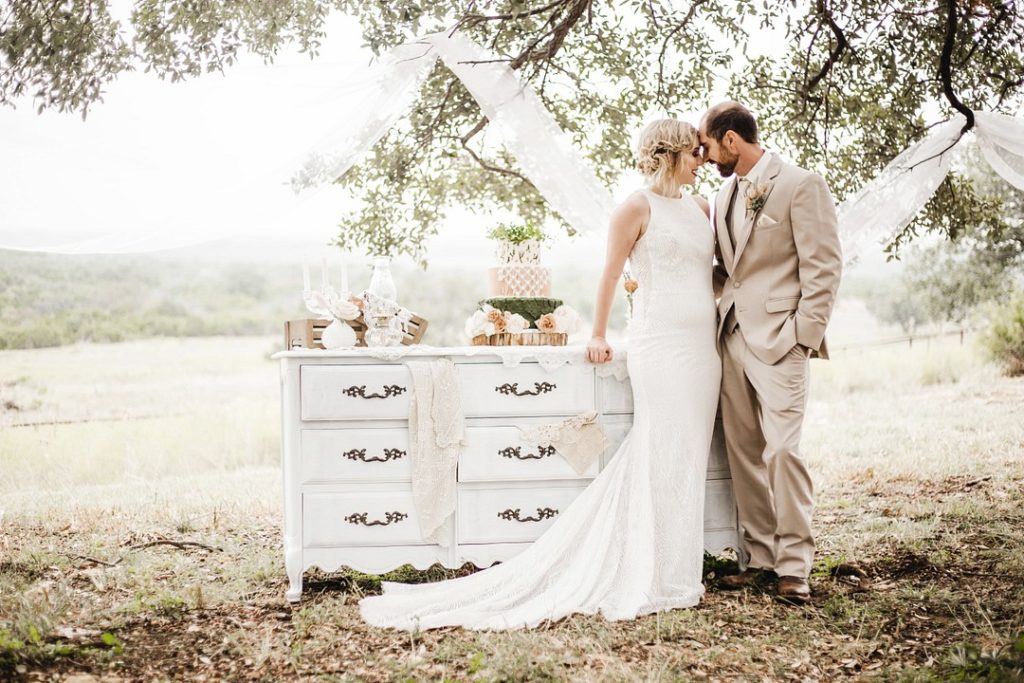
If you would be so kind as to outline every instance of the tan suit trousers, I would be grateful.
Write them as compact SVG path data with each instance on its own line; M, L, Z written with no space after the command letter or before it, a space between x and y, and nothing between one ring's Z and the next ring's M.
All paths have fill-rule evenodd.
M779 576L809 577L815 546L811 528L811 518L814 505L812 480L798 449L807 399L809 354L805 346L797 345L774 365L765 364L752 353L745 340L742 326L723 336L722 416L728 457L745 548L749 556L749 566L775 570Z

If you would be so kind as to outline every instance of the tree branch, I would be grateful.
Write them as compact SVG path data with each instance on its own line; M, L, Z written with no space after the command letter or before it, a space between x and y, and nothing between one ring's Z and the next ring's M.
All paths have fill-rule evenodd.
M692 19L700 5L704 4L708 0L696 0L691 5L689 10L684 18L668 33L663 41L659 55L658 61L659 67L656 101L665 106L665 104L662 100L664 91L664 61L669 42L676 34L687 26ZM652 21L654 17L653 6L651 9Z
M464 24L469 28L488 21L498 21L515 20L537 15L557 9L559 7L569 4L573 0L558 0L542 7L527 11L513 13L493 15L467 14L460 19L453 28L449 35L453 35L454 33L462 28Z
M939 73L943 86L943 91L947 99L954 108L965 116L967 120L958 137L950 146L954 144L969 130L975 126L975 113L961 101L955 92L952 83L952 57L958 24L957 0L945 0L948 9L945 40L940 58Z
M472 129L459 138L461 146L481 167L487 170L518 178L524 182L532 185L531 181L521 174L513 170L495 165L481 158L475 151L470 148L468 144L471 139L485 128L488 123L487 117L482 117Z
M830 11L827 7L824 0L818 0L817 4L819 12L822 14L829 28L837 40L836 44L831 50L828 58L817 74L808 81L805 90L809 92L815 88L818 84L830 71L843 54L850 46L844 33L835 21Z

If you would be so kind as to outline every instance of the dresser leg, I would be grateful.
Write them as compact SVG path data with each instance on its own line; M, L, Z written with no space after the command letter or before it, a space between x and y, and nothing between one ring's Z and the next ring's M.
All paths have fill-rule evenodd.
M299 602L301 598L303 577L302 564L302 557L301 550L288 550L285 557L286 571L289 582L289 587L286 593L286 599L293 604Z

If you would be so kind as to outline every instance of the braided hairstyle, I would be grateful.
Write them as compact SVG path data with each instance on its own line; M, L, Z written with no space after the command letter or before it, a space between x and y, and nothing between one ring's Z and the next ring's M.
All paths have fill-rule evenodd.
M680 153L689 152L699 145L697 129L687 122L675 119L659 119L648 124L640 133L636 155L637 161L637 170L646 177L649 185L659 185L665 177L670 176L675 172L680 160Z

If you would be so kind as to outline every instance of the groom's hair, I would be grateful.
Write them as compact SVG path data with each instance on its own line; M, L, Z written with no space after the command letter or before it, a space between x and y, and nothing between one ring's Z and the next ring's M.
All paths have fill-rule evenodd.
M727 101L714 106L705 114L705 128L707 135L721 143L727 131L732 130L748 143L758 144L758 132L756 120L750 111L740 103L733 101Z

